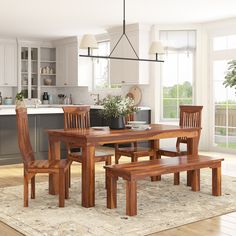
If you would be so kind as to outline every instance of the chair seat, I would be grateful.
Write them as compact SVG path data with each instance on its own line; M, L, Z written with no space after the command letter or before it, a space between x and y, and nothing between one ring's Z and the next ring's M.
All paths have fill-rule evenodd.
M137 155L141 157L144 156L150 156L154 154L154 150L150 148L146 147L142 147L138 146L139 147L126 147L120 148L117 150L117 154L118 153L122 155L128 155L128 156L137 154Z
M29 170L32 169L63 169L70 165L71 161L67 160L68 159L64 159L62 160L52 160L54 161L46 160L40 160L30 161L28 164L28 168Z
M113 154L100 151L96 151L95 149L95 162L107 161L105 160L110 159ZM72 152L71 154L70 152L69 159L70 159L74 161L76 161L81 162L82 160L82 152Z
M158 150L158 154L160 155L174 157L183 155L187 155L187 149L185 144L185 146L180 148L182 149L178 152L176 148L177 147L169 147L165 149L166 148L160 149Z

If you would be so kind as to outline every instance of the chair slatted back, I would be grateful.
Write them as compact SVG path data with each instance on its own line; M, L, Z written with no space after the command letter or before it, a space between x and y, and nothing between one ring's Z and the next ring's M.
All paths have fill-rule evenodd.
M198 141L200 139L201 127L201 114L203 106L198 106L184 105L180 105L180 116L179 125L185 127L195 127L200 128L198 137ZM187 143L187 138L185 137L180 137L178 138L177 139L177 144L182 143Z
M27 163L31 161L35 160L34 154L33 151L30 140L28 122L27 109L25 108L18 108L20 109L16 109L16 117L17 125L18 139L18 143L20 151L22 155L24 164L27 166Z
M89 115L90 110L90 106L65 106L64 108L63 106L64 116L64 128L65 130L83 128L89 128L90 126L90 113Z

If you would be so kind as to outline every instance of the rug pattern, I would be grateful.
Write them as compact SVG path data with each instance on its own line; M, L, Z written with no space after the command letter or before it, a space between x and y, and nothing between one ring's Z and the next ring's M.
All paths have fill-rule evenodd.
M36 200L30 200L28 209L23 207L23 186L9 187L0 189L0 220L26 235L42 236L50 236L107 235L144 235L160 231L226 213L236 211L236 178L223 176L222 183L222 191L223 193L221 197L213 197L211 194L211 170L204 170L201 174L201 192L193 192L186 185L186 178L184 173L181 174L181 183L178 187L173 185L173 175L164 175L161 182L152 182L148 179L142 181L138 181L138 215L134 217L127 217L125 214L125 183L121 178L118 182L118 208L110 210L106 208L106 192L104 188L104 175L99 173L96 177L96 207L92 208L85 208L81 207L81 184L80 179L73 179L72 187L70 191L70 199L66 201L65 208L58 208L58 197L48 195L48 183L36 183Z

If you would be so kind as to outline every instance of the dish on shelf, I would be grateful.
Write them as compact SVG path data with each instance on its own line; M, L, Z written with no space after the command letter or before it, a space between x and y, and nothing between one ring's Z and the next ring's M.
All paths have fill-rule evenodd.
M52 85L52 79L50 78L45 78L44 81L44 85Z

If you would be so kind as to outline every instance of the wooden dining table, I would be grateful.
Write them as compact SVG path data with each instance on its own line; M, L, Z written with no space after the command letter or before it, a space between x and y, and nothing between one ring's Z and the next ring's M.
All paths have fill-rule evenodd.
M82 207L95 207L95 164L94 160L95 150L95 146L99 145L129 142L150 140L151 146L157 150L159 147L159 140L163 139L181 137L187 137L187 145L188 157L190 158L198 154L198 135L199 129L197 128L175 126L173 125L155 124L151 124L149 130L141 130L139 131L130 129L114 130L96 130L92 128L85 129L69 130L57 129L51 130L47 130L49 141L49 153L48 158L52 160L57 160L61 158L60 151L60 146L61 142L68 144L72 144L76 146L81 147L82 151ZM59 179L55 174L50 174L49 179L49 194L57 194L58 190L57 188ZM191 183L191 171L188 174L188 183ZM156 153L153 159L157 158ZM152 180L158 180L158 176L157 178Z

